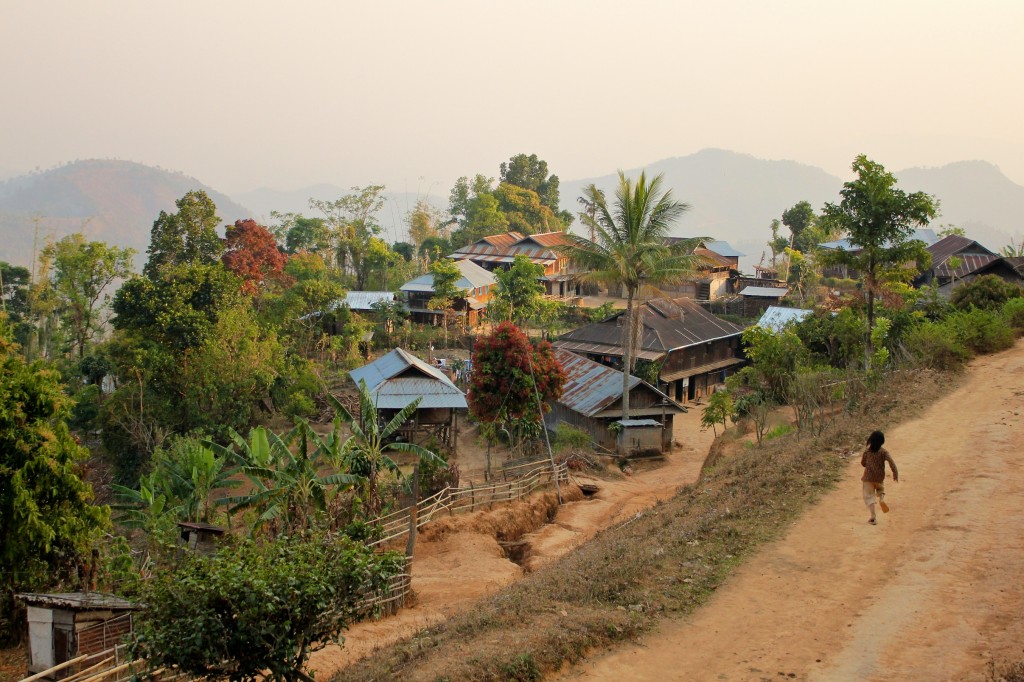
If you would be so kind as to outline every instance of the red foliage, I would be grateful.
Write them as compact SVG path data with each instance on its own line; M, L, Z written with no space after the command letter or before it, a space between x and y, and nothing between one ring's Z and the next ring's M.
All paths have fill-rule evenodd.
M535 345L512 322L503 322L488 335L479 337L474 344L473 367L468 401L473 414L482 421L517 419L539 419L536 396L534 390L534 378L545 413L550 409L545 401L558 399L562 394L567 377L563 369L555 359L550 343L542 341Z
M225 249L222 260L225 267L245 281L245 291L254 295L265 280L286 278L283 267L287 261L287 256L281 253L273 236L268 230L251 219L236 221L234 225L227 228L224 241Z

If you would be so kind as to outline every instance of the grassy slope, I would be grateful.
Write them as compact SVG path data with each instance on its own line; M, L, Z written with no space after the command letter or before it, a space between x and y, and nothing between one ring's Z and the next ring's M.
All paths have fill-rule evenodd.
M699 483L684 488L675 498L626 523L602 533L584 547L480 603L477 607L391 647L337 674L333 682L396 678L407 680L533 680L585 656L586 651L636 637L668 614L686 614L700 606L732 570L764 542L780 536L797 515L836 484L852 451L857 453L867 433L913 416L949 386L952 376L921 372L893 376L866 405L844 411L824 437L799 440L792 434L721 460L707 470Z

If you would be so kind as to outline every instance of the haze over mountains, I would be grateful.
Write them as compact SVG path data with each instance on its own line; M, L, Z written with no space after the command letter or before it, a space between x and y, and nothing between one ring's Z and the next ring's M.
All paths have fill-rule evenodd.
M309 198L335 199L351 190L326 183L287 191L265 188L229 197L184 174L124 161L80 161L40 173L18 176L0 184L0 260L29 265L38 226L38 248L49 238L57 238L81 229L88 236L146 253L152 224L161 210L174 211L174 201L191 189L205 189L214 200L225 223L250 216L268 222L271 211L312 213L308 207ZM815 167L791 161L762 159L725 150L707 149L691 155L657 161L646 166L647 175L665 173L665 185L692 207L675 228L676 235L707 235L728 241L748 256L740 262L745 269L758 261L770 236L769 223L798 201L807 200L819 211L826 201L838 201L843 180ZM970 236L995 251L1023 233L1024 187L1013 183L992 164L982 161L964 161L937 168L914 168L896 172L903 190L929 192L941 201L941 216L932 224L964 226ZM389 241L405 239L404 217L421 197L444 209L447 205L447 187L430 196L389 192L387 204L378 216ZM574 212L582 186L592 183L610 192L618 179L614 171L602 176L560 182L562 207ZM629 177L637 177L641 169L623 169Z

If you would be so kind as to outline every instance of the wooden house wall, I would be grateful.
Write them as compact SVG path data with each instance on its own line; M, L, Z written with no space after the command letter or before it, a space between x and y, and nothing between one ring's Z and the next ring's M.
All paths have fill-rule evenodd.
M670 353L661 370L661 374L666 375L689 369L696 369L703 365L736 357L739 346L739 337L738 335L676 350Z
M559 403L550 403L552 410L545 415L545 423L550 430L556 429L559 422L563 422L587 432L593 441L606 449L613 450L615 446L615 439L613 435L608 429L609 420L587 417Z

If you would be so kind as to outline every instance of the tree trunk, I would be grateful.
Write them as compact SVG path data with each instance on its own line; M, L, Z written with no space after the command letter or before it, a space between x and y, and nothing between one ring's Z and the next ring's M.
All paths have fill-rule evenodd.
M623 374L622 420L629 419L630 400L629 389L630 369L632 365L634 352L633 346L634 342L634 306L635 288L631 286L627 288L627 318L624 331Z
M873 255L870 255L868 263L868 272L864 280L868 289L867 294L867 328L865 352L865 369L870 371L873 352L872 333L874 325L874 321L875 273L875 263Z

